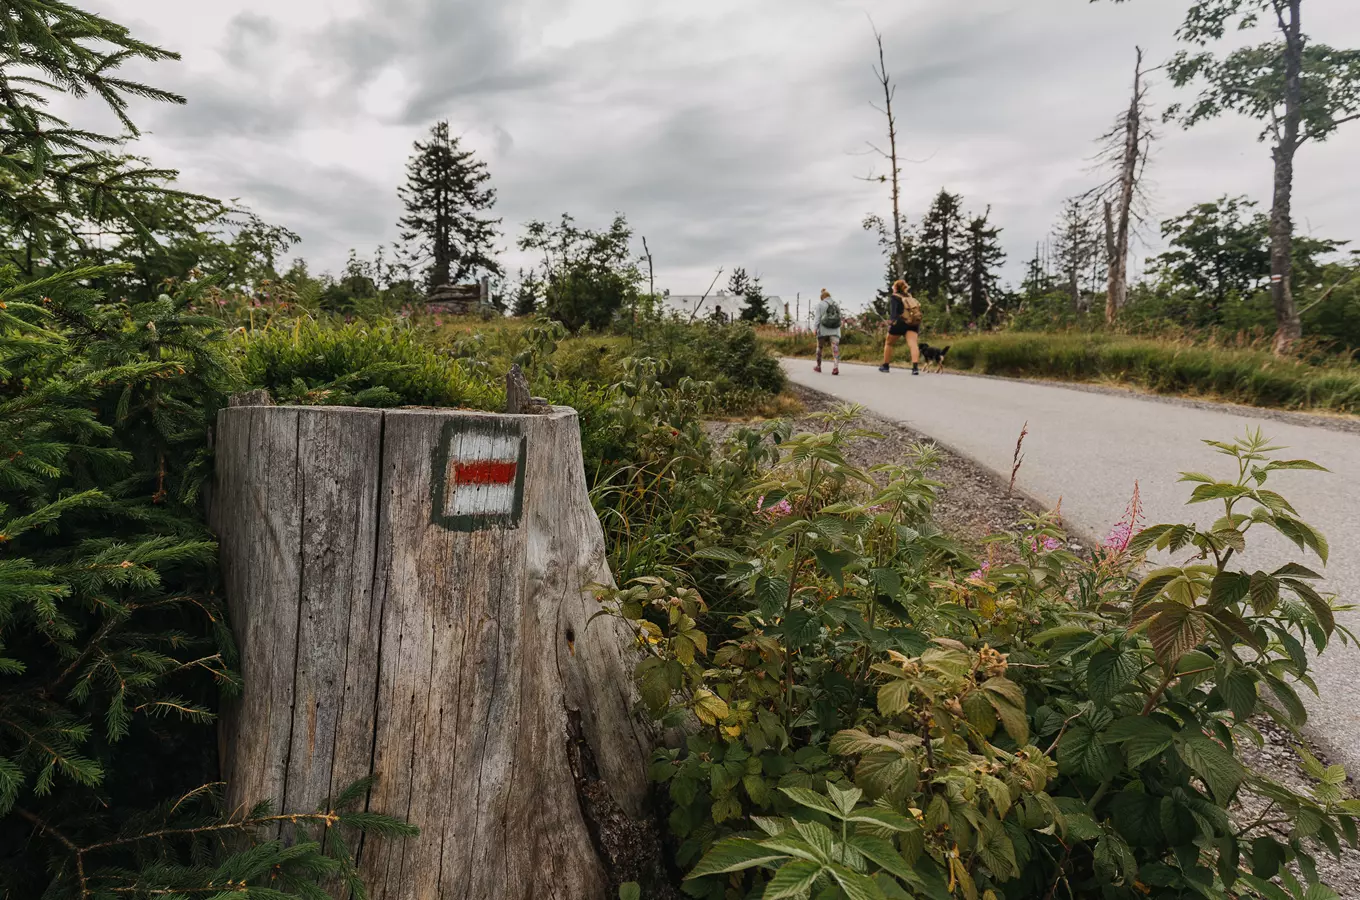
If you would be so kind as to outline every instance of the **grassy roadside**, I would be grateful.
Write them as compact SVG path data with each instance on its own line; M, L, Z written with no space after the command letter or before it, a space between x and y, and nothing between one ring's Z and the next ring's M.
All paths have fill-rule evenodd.
M935 346L950 345L949 368L982 374L1130 385L1156 393L1216 399L1268 408L1360 414L1360 365L1317 366L1294 360L1279 360L1264 350L1212 347L1177 341L1092 334L1005 333L956 337L926 335L925 340ZM771 350L784 356L804 357L814 355L816 345L810 336L767 337ZM881 359L881 345L866 335L842 342L842 359L867 362ZM896 358L904 359L905 350L899 347Z

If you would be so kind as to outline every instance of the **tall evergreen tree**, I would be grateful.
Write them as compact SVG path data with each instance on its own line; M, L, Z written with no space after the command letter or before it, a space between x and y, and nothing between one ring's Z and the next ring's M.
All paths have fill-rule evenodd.
M1053 234L1055 260L1067 291L1074 311L1082 309L1087 305L1087 293L1094 279L1098 282L1104 257L1102 239L1098 231L1090 207L1079 198L1067 200Z
M966 272L968 294L971 314L975 320L980 321L994 305L999 289L999 269L1007 256L1000 246L999 235L1002 229L990 223L990 206L983 215L972 217L969 222L964 268Z
M460 138L450 136L448 121L440 121L432 128L428 142L414 142L415 153L409 161L407 183L398 190L407 212L399 223L404 230L402 237L412 258L426 266L426 282L431 289L478 273L502 275L503 271L493 256L501 220L482 215L494 206L497 192L488 185L490 176L485 163L476 159L473 151L460 148Z
M920 286L924 295L932 300L952 305L955 297L964 292L963 261L968 239L962 211L962 197L942 189L923 218L912 251L920 268Z

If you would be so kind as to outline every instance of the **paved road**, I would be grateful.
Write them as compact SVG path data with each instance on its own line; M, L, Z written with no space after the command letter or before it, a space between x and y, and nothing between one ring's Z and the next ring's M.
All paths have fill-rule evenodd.
M1293 457L1309 458L1329 468L1331 473L1283 471L1270 484L1292 501L1303 519L1322 529L1332 546L1326 585L1346 602L1360 601L1360 435L1319 427L1262 419L1233 408L1212 409L1034 383L950 374L911 375L904 369L885 375L868 365L842 365L840 377L813 373L810 360L785 360L792 381L859 404L876 413L901 422L1008 478L1017 437L1028 422L1017 488L1051 507L1061 496L1064 519L1075 532L1100 537L1122 516L1137 481L1149 523L1203 520L1216 517L1211 504L1184 506L1191 486L1177 482L1178 472L1192 470L1228 477L1236 471L1231 461L1199 442L1203 439L1230 440L1258 427ZM1360 648L1333 646L1319 662L1317 677L1321 698L1307 697L1312 736L1353 774L1360 775ZM1302 558L1292 543L1252 531L1247 564L1264 567ZM1360 634L1360 609L1340 614L1338 619Z

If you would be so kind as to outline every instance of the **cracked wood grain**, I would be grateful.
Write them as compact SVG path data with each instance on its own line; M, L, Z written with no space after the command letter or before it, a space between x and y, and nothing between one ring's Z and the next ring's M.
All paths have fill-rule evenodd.
M652 735L633 713L631 638L622 624L606 617L586 624L598 607L589 585L610 582L601 527L588 501L575 412L557 408L544 415L507 416L454 411L263 407L233 407L221 412L213 521L219 533L229 603L246 687L222 725L223 760L233 806L275 798L288 810L312 810L360 776L378 774L366 808L403 818L422 830L407 840L363 839L359 864L373 899L516 897L598 898L617 888L612 854L603 854L572 754L585 747L592 761L591 797L607 796L611 820L645 819L645 767ZM450 453L458 454L462 424L482 441L489 429L525 439L523 509L516 525L460 530L443 527L433 508L436 478L449 476L436 451L454 421Z

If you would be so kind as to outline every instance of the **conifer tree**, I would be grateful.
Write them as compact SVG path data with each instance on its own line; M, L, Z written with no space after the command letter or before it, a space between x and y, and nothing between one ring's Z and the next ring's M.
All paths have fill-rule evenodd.
M769 323L770 314L759 276L750 276L744 268L739 267L734 269L729 279L728 290L730 294L743 300L745 305L740 312L740 320L757 323Z
M192 311L204 283L182 293L112 301L94 287L126 277L134 266L85 267L33 277L53 262L33 257L53 247L33 242L16 265L0 264L0 898L72 898L222 896L323 896L322 881L354 875L347 851L331 821L367 826L340 810L359 795L338 796L324 813L287 817L301 828L291 845L265 837L264 829L281 821L267 809L224 811L213 802L218 771L211 721L221 695L236 689L232 645L217 591L216 552L197 497L210 463L206 429L235 379L220 323ZM149 195L169 175L109 151L119 140L71 128L44 110L53 94L98 95L136 133L126 114L128 97L177 100L173 95L113 76L126 59L166 59L173 55L135 40L120 26L56 0L6 0L0 14L0 217L26 224L33 237L117 214L134 228L140 220L126 200ZM410 831L384 818L379 831Z
M409 161L407 183L398 190L407 212L399 223L404 230L402 238L412 259L426 266L426 283L432 289L477 273L503 275L503 270L493 257L500 220L484 216L494 205L496 197L485 162L476 159L472 151L461 148L459 138L450 136L448 122L440 121L432 128L428 142L415 142L415 153Z
M140 133L127 112L133 99L183 104L184 97L119 75L120 68L130 62L178 59L177 54L134 38L125 27L96 14L53 0L10 0L0 5L0 184L0 252L27 275L38 275L56 265L89 264L80 254L90 246L89 235L110 227L117 233L150 232L137 209L153 196L206 199L173 189L174 173L123 151L124 143ZM98 98L122 125L122 134L105 134L73 126L52 111L52 101L60 96Z
M966 252L964 264L971 313L975 321L980 321L994 305L999 289L999 267L1004 263L1006 256L1000 245L999 236L1002 229L990 224L990 206L983 215L972 217L968 223Z
M963 216L961 196L942 189L933 202L930 209L922 220L913 251L920 261L922 293L929 299L951 305L955 297L966 292L963 263L968 238Z
M1054 255L1068 293L1073 311L1079 311L1088 304L1087 289L1093 279L1097 280L1103 268L1103 242L1099 236L1091 210L1079 197L1067 200L1054 231Z

